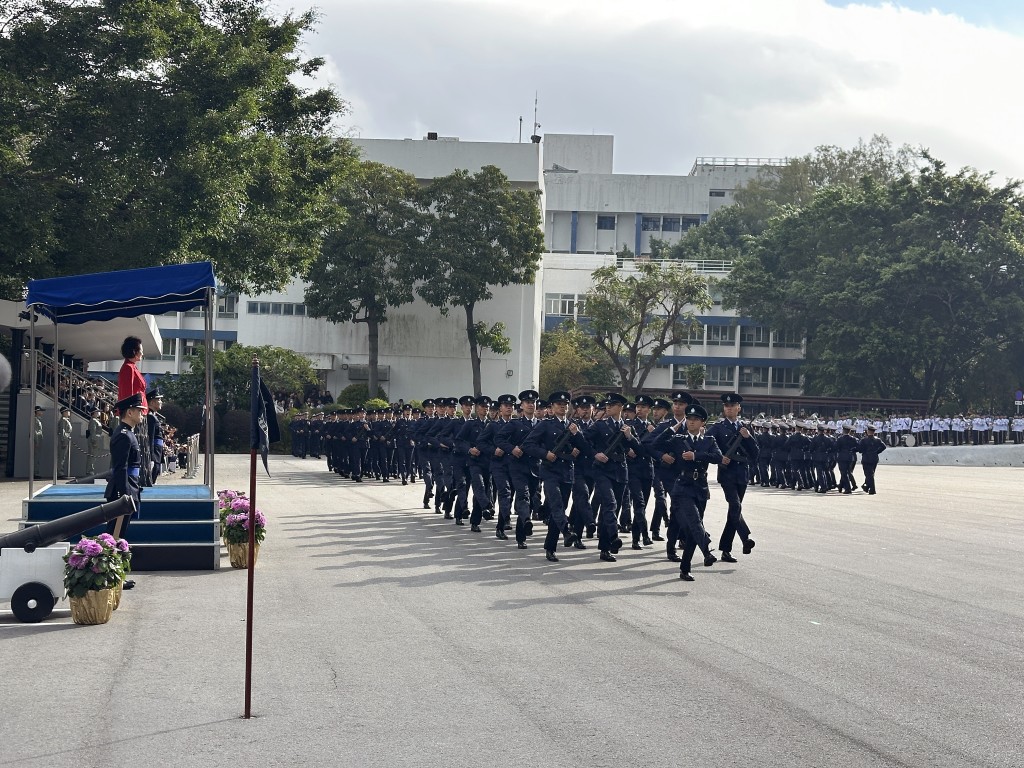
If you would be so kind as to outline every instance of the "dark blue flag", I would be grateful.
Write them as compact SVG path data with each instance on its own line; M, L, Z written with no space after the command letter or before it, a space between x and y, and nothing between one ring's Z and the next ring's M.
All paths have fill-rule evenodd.
M251 388L251 448L259 451L266 471L269 477L269 471L267 459L270 444L280 441L280 434L276 411L271 393L265 383L261 379L258 365L253 365Z

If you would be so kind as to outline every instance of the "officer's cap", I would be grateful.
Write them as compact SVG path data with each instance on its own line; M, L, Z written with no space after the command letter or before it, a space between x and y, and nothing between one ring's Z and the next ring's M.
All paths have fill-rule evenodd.
M719 397L723 403L728 405L739 404L743 402L742 396L736 393L731 392L729 393L724 393Z
M580 395L571 401L575 407L581 407L592 406L597 404L596 398L591 395Z
M649 407L654 405L654 399L646 395L640 395L635 398L635 405L640 406L649 406Z
M687 392L683 390L676 390L671 393L670 397L675 402L683 402L689 404L695 402L693 397Z
M458 399L458 405L471 405L475 404L475 400L474 396L470 395L465 395Z
M872 432L876 431L876 429L874 425L869 425L866 427L866 431Z
M162 391L159 387L154 387L146 393L147 400L156 399L163 399L164 395Z
M608 393L606 397L606 403L609 405L615 404L626 405L628 402L626 398L622 395L618 393L612 392L614 393Z
M529 401L534 402L540 399L539 393L534 390L528 389L519 393L518 398L519 400L524 402Z
M623 406L623 411L626 411L636 413L636 405L628 402Z
M61 414L70 412L70 408L67 406L61 406L60 411Z
M671 402L665 399L661 398L654 399L653 406L655 408L660 408L666 410L671 409Z
M143 406L142 393L137 393L118 401L115 406L118 411L123 414L130 408L142 408Z
M516 395L508 394L503 394L498 397L496 401L498 405L515 405L517 401Z
M482 395L474 400L475 405L482 406L489 406L493 403L487 395Z
M572 400L569 392L565 391L555 391L549 395L548 399L551 404L567 404Z
M685 413L686 417L696 417L703 421L707 421L708 417L707 411L699 404L692 403L687 406Z

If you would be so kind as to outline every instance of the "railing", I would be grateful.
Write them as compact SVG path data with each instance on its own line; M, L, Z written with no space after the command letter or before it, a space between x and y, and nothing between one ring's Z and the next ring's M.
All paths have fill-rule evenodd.
M86 418L90 416L87 410L100 399L112 406L117 402L117 386L103 378L92 379L80 372L56 362L52 357L37 349L36 389L47 395L55 402L69 407L76 413ZM24 368L22 386L29 386L32 382L26 378L32 375L27 364ZM55 396L54 384L59 372L60 388L59 395Z
M699 273L727 273L731 271L735 262L731 260L680 260L663 257L657 258L647 255L631 258L616 258L617 267L628 267L631 263L654 262L663 264L668 263L675 263L687 266Z
M697 157L691 170L691 175L695 174L699 167L716 167L720 168L731 167L785 166L790 162L790 158L782 157L711 157Z
M188 450L188 455L186 471L184 475L185 479L194 479L197 475L199 464L199 433L191 435L187 440Z

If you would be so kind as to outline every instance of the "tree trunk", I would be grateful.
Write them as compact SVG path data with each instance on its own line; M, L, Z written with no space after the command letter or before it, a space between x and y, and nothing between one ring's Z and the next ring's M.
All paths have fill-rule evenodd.
M473 391L475 397L480 397L482 393L481 370L481 364L479 348L477 341L476 329L474 319L474 304L472 303L464 306L466 315L467 325L467 335L470 351L473 382Z
M368 350L369 354L368 367L368 379L367 390L369 399L373 399L377 397L379 385L378 378L379 328L379 321L371 315L368 315L367 321L368 333Z

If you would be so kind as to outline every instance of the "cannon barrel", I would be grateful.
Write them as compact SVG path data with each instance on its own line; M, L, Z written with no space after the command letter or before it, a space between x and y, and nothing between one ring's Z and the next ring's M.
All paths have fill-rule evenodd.
M22 548L29 553L39 547L45 547L80 533L121 516L133 514L135 510L134 500L128 495L116 500L51 521L28 527L18 531L0 536L0 548Z
M108 470L104 472L70 480L67 484L89 484L96 480L108 480L112 475L112 470Z

